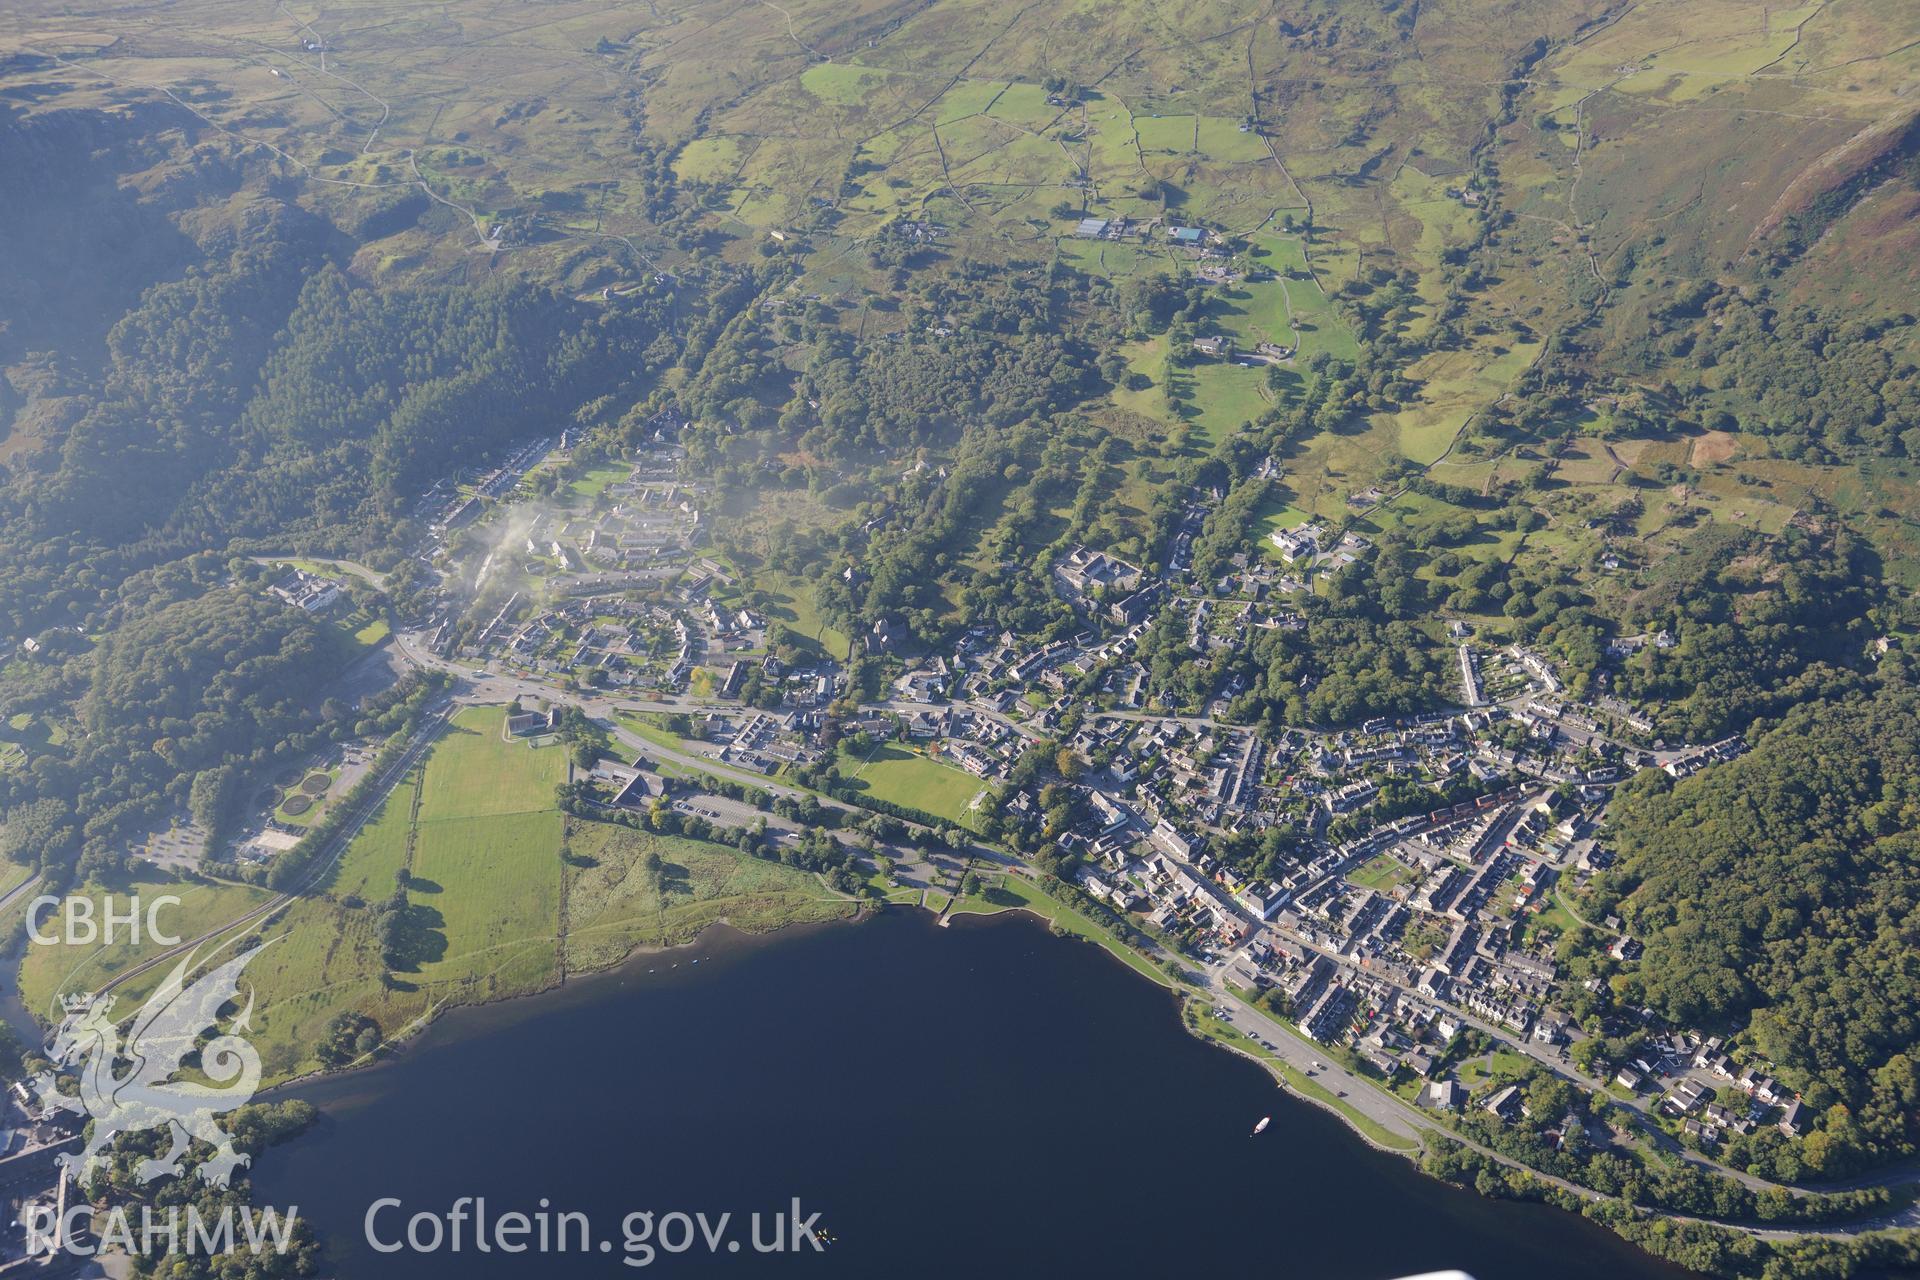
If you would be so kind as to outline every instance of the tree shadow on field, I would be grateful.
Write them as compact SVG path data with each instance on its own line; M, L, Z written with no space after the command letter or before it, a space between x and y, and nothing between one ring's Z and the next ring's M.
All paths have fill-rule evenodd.
M418 973L424 965L444 959L448 948L443 915L436 908L410 902L396 917L384 941L388 968L397 972Z
M684 865L673 862L664 862L661 867L659 890L662 901L671 897L693 897L694 887L691 871Z

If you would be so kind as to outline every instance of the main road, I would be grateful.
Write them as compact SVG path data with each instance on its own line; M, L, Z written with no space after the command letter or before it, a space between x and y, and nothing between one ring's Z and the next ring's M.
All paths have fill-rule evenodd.
M644 759L657 767L666 764L763 790L775 796L798 801L808 799L843 814L865 819L874 812L821 793L774 780L763 774L740 769L699 752L671 747L627 729L618 719L622 712L654 712L686 714L720 710L741 711L740 705L682 696L643 698L610 695L599 691L571 691L516 675L492 672L483 666L453 663L429 652L414 634L396 632L393 639L401 654L420 667L448 672L463 682L456 698L462 702L478 704L506 703L521 698L573 704L604 729L635 759ZM1005 867L1017 861L1005 852L975 841L959 852ZM922 824L899 818L909 829L925 829Z
M1206 996L1231 1013L1230 1021L1237 1031L1260 1043L1272 1055L1336 1093L1339 1106L1348 1108L1391 1133L1419 1141L1429 1134L1446 1138L1504 1166L1524 1172L1562 1190L1590 1200L1607 1199L1601 1193L1535 1169L1452 1130L1380 1086L1339 1064L1316 1057L1318 1050L1272 1016L1235 995L1223 981L1224 965L1205 969ZM1661 1211L1662 1217L1729 1228L1770 1240L1787 1240L1808 1236L1850 1236L1883 1229L1920 1227L1920 1201L1885 1214L1848 1223L1797 1228L1780 1228L1712 1220ZM1289 1090L1314 1105L1328 1106L1323 1100ZM1250 1050L1236 1049L1256 1058Z
M396 631L393 639L401 654L420 667L450 671L466 683L459 700L481 703L507 702L517 698L573 701L637 758L705 773L795 800L808 798L844 814L865 817L868 812L846 802L728 766L710 757L670 747L626 729L618 720L619 711L693 712L739 708L737 704L680 696L645 699L574 693L521 677L453 663L427 651L416 635ZM1388 1131L1410 1137L1436 1130L1461 1140L1430 1117L1342 1067L1332 1064L1315 1070L1331 1078L1345 1094L1343 1101ZM1576 1069L1564 1056L1521 1036L1515 1036L1448 1002L1435 1000L1434 1005L1559 1075L1593 1091L1603 1091L1604 1083ZM1799 1197L1811 1192L1776 1184L1682 1147L1653 1123L1650 1102L1637 1096L1629 1102L1637 1125L1665 1152L1735 1180L1755 1191L1782 1190ZM1361 966L1353 957L1272 923L1252 921L1292 943L1405 992L1405 986L1377 970ZM1315 1060L1290 1029L1265 1037L1294 1065ZM1920 1180L1920 1169L1904 1168L1854 1182L1850 1186L1896 1186ZM961 853L1006 868L1022 865L1007 852L973 841ZM1271 1019L1226 992L1218 965L1207 971L1209 986L1218 988L1228 1005L1272 1025ZM989 707L947 703L990 717L1031 739L1034 731ZM1090 712L1119 719L1178 719L1185 724L1217 727L1212 719L1192 717L1154 717L1140 712ZM940 705L887 700L866 708L907 713L941 709ZM1884 1222L1920 1225L1920 1202ZM1526 1166L1478 1146L1482 1153L1517 1168ZM1238 904L1228 902L1229 909L1239 914Z

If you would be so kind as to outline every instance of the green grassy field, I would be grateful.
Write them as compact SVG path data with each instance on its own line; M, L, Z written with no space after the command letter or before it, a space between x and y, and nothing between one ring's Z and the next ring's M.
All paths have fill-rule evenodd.
M1532 360L1538 351L1538 344L1515 344L1482 352L1466 351L1441 353L1417 364L1413 372L1423 388L1419 404L1393 415L1402 449L1410 460L1429 464L1444 455L1468 418L1498 398Z
M783 623L825 656L845 660L850 652L851 642L845 634L827 624L820 612L810 585L800 580L766 570L755 573L754 584L771 599L766 611L772 619Z
M369 618L352 632L352 637L355 643L364 648L371 648L387 638L391 633L390 623L383 617Z
M568 836L568 903L567 961L570 969L593 968L616 962L637 948L670 946L689 942L708 926L721 921L746 931L761 931L787 924L843 918L854 912L855 904L828 891L814 875L778 864L745 857L730 848L681 838L655 835L606 824L574 824ZM649 856L658 860L659 875L648 874Z
M1527 920L1526 937L1529 944L1544 932L1553 931L1564 937L1580 928L1579 922L1562 898L1560 888L1556 885L1544 908L1535 913Z
M178 896L178 906L160 905L153 918L162 933L184 939L193 937L243 915L272 897L265 889L206 880L183 880L145 869L139 873L92 882L77 889L74 894L94 901L96 923L103 923L108 905L124 912L135 895L149 909L164 895ZM42 1017L60 995L90 991L145 958L163 949L146 932L143 918L139 943L123 927L112 944L67 942L58 914L41 922L42 931L59 939L48 944L30 940L23 951L19 975L21 997L27 1008ZM163 965L116 990L123 1004L144 998L165 976Z
M742 157L738 140L730 137L718 136L698 139L688 143L682 148L674 163L674 171L683 181L718 182L729 178L737 169ZM576 492L585 492L577 481L575 486Z
M406 896L423 918L423 953L416 980L438 994L451 985L464 996L484 998L539 988L557 978L560 919L562 817L549 810L420 821Z
M614 718L618 725L643 739L674 750L681 750L684 746L683 740L657 722L653 713L638 711L617 712Z
M1313 518L1314 513L1290 503L1281 503L1264 508L1257 514L1254 524L1254 535L1257 546L1269 556L1278 559L1279 551L1270 540L1270 535L1276 531L1292 529L1306 523Z
M1347 879L1359 886L1387 893L1398 886L1415 881L1419 877L1410 867L1386 854L1380 854L1348 874Z
M261 1052L265 1075L274 1080L318 1067L313 1051L333 1017L346 1011L373 1017L387 1036L399 1036L429 1013L428 998L411 983L388 983L382 950L369 909L348 907L331 897L306 898L292 905L265 933L271 941L248 966L244 978L257 992L253 1040Z
M1265 367L1245 367L1226 361L1203 361L1187 367L1176 382L1182 391L1180 414L1198 428L1210 443L1216 443L1236 434L1265 411L1271 402L1264 391Z
M626 478L630 468L614 465L594 467L571 482L569 487L571 492L581 497L594 498L605 492L610 485Z
M567 779L568 764L565 752L553 747L533 748L524 741L504 739L505 707L466 707L455 716L445 736L435 746L423 782L419 819L423 825L443 819L480 817L553 810L555 786Z
M402 830L404 787L355 843L335 880L383 889L397 877L396 850L407 855L408 952L400 971L434 998L481 999L538 989L558 978L562 818L555 806L554 787L567 777L567 757L559 746L535 747L503 737L505 707L468 707L457 714L427 759L419 783L418 807Z
M1249 237L1248 260L1275 273L1274 279L1241 287L1253 296L1258 324L1276 342L1297 341L1300 358L1320 351L1336 359L1351 360L1358 354L1358 344L1311 271L1303 244L1296 235L1268 232Z
M254 1038L271 1079L314 1069L313 1048L334 1016L349 1011L373 1016L387 1036L403 1035L445 1005L528 994L577 972L614 964L638 947L681 945L718 921L751 931L844 918L857 908L809 873L743 855L729 847L566 818L555 806L553 786L567 775L564 751L502 738L503 707L463 709L420 767L402 781L352 843L322 893L296 901L260 930L271 942L248 967L245 980L257 991ZM30 1008L50 1008L59 993L88 989L159 949L150 943L109 947L29 946L19 976ZM87 887L88 896L177 893L182 906L162 917L163 928L190 937L244 914L271 897L263 888L147 877ZM403 884L407 909L394 956L386 954L377 927L378 911ZM169 967L161 966L124 987L123 1000L143 999ZM26 870L8 864L0 872L0 889L25 877ZM659 857L663 873L656 882L645 873L648 854Z
M892 744L883 744L858 761L848 774L876 798L939 816L967 826L978 820L970 805L987 784L965 771Z
M271 942L250 965L245 978L257 992L254 1038L273 1079L314 1068L313 1048L333 1016L347 1010L371 1015L388 1036L402 1034L444 1005L530 993L575 972L616 962L637 947L682 944L719 920L749 931L846 917L855 907L810 874L742 855L732 848L567 819L555 807L553 786L567 775L564 750L502 739L503 708L466 708L418 768L404 779L353 841L322 893L294 902L260 930ZM104 946L29 945L20 970L21 991L30 1008L50 1009L60 993L89 989L161 948L147 941ZM188 938L241 916L271 896L264 888L146 876L87 886L87 896L175 893L182 905L161 915L162 928ZM391 965L376 927L377 910L396 894L404 878L407 913ZM165 974L164 965L123 987L122 1000L141 1000ZM647 852L661 857L666 873L655 885L641 871ZM24 879L27 870L7 863L0 870L0 892Z
M363 827L340 861L328 885L329 893L338 898L357 897L369 901L384 901L398 886L398 875L406 866L413 828L413 806L418 795L421 773L417 768L391 793L367 825Z
M1488 1079L1517 1080L1523 1078L1532 1065L1532 1060L1512 1050L1498 1049L1487 1055L1466 1060L1459 1065L1455 1073L1466 1087L1474 1088Z

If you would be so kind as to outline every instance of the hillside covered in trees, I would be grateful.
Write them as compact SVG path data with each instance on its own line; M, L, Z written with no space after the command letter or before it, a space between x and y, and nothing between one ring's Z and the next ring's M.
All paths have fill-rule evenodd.
M1735 1033L1780 1068L1828 1123L1808 1139L1800 1156L1813 1174L1837 1175L1914 1150L1920 1143L1920 735L1920 696L1909 661L1889 658L1878 686L1793 708L1742 759L1678 783L1650 770L1623 788L1610 817L1621 860L1593 888L1602 909L1613 904L1647 950L1621 994L1680 1024Z
M273 236L154 289L108 332L106 361L95 378L73 370L49 385L70 420L59 447L20 458L0 488L0 602L18 635L78 620L106 599L100 584L159 561L234 541L311 532L345 550L377 548L390 539L406 502L457 462L479 460L520 440L560 402L577 406L621 387L645 363L641 350L656 332L648 307L624 309L613 324L546 291L515 285L386 291L354 286L311 245Z

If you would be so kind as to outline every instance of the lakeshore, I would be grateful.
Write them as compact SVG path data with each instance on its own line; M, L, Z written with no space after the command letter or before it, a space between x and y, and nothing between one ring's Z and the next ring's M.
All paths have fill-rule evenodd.
M1301 1275L1377 1277L1459 1265L1483 1280L1551 1273L1571 1277L1682 1275L1587 1222L1554 1210L1480 1198L1428 1179L1407 1163L1353 1142L1335 1118L1285 1095L1263 1071L1185 1034L1172 999L1024 919L959 920L944 930L920 913L886 912L857 929L815 929L754 938L716 929L671 960L647 955L528 1000L451 1010L404 1054L376 1069L314 1080L285 1091L320 1106L322 1123L255 1166L256 1202L298 1205L325 1235L340 1269L362 1275L511 1275L527 1260L446 1253L395 1260L366 1246L360 1224L375 1197L441 1210L463 1196L484 1196L496 1214L550 1205L584 1212L607 1234L631 1211L772 1211L797 1195L837 1241L824 1256L673 1258L678 1267L781 1265L821 1272L970 1274L985 1265L1022 1275L1065 1264L1138 1274L1266 1257ZM600 1258L543 1258L544 1274L605 1274Z

